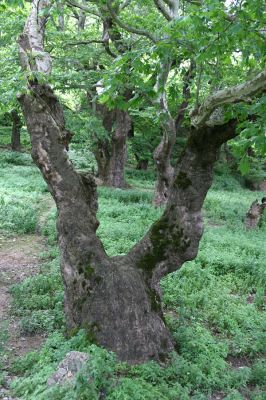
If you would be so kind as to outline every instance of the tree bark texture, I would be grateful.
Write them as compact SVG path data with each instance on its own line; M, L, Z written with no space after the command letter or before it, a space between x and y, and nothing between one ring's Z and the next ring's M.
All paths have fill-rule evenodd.
M14 151L21 151L21 143L20 136L22 124L21 119L16 109L11 110L12 126L11 145L11 149Z
M173 349L172 340L164 322L159 298L155 290L151 288L146 272L136 266L134 260L129 257L108 258L101 243L95 234L99 223L96 218L97 204L96 184L91 176L82 176L75 172L69 160L65 147L65 143L71 135L65 130L63 117L60 106L49 86L32 86L31 95L24 94L19 99L26 119L27 127L30 133L32 146L32 156L49 186L56 203L58 211L57 225L61 255L61 268L65 289L65 298L64 303L68 332L76 328L85 328L96 342L116 352L119 358L133 363L140 362L150 359L163 360L167 353Z

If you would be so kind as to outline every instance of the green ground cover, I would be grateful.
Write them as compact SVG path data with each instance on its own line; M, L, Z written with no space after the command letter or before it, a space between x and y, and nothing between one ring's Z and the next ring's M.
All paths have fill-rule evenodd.
M253 200L262 197L262 193L249 191L241 187L238 180L230 175L225 167L218 167L214 184L205 201L204 212L206 228L196 260L185 264L180 270L166 277L163 282L165 316L176 342L176 349L165 368L153 362L133 367L117 362L114 355L90 342L83 330L67 341L64 337L64 321L62 307L63 289L59 271L59 261L55 227L56 209L51 204L46 186L28 154L16 154L3 150L0 154L0 220L1 234L21 234L39 231L48 239L49 251L43 254L43 263L40 274L25 280L12 288L13 312L21 318L21 329L24 335L41 332L47 335L47 340L41 349L16 360L12 366L12 373L20 377L12 384L13 395L20 399L32 400L51 399L73 400L77 399L140 400L214 399L217 393L222 393L227 400L249 399L266 400L266 328L265 299L266 277L265 237L266 225L265 220L260 228L253 231L246 231L243 224L246 211ZM133 187L127 191L104 188L99 188L99 218L101 224L98 232L109 255L123 254L144 234L148 227L162 212L151 205L154 173L128 170L128 181ZM46 381L69 350L87 351L90 355L88 363L71 386L47 388ZM77 167L84 168L86 164L86 154L72 153ZM6 330L2 327L0 334L0 358L5 351Z

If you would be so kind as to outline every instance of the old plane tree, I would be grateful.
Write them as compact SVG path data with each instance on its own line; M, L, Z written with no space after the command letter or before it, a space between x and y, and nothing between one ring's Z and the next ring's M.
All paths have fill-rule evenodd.
M133 363L153 359L161 362L174 347L174 342L164 321L161 304L160 279L181 267L183 263L196 257L203 230L201 210L205 198L213 180L213 168L223 144L240 134L239 122L259 119L258 105L266 88L266 71L260 61L252 62L253 68L244 68L238 78L219 75L219 82L209 83L199 96L199 83L209 61L209 69L217 68L217 73L221 74L231 60L224 47L227 43L232 58L241 63L243 56L240 44L246 19L252 14L255 2L248 2L240 10L236 7L231 14L221 1L181 2L170 0L147 1L148 8L154 6L153 13L158 10L157 18L147 21L147 30L139 25L128 25L127 16L117 15L118 2L109 0L102 2L121 30L151 41L156 52L158 73L155 80L153 101L157 102L157 108L163 129L163 136L155 158L158 163L165 163L161 171L168 176L167 201L162 217L152 225L146 234L127 254L117 257L108 257L96 233L99 225L97 218L97 192L93 177L78 174L69 160L67 150L72 134L67 130L61 105L47 78L51 71L52 59L44 47L45 28L49 18L49 0L34 0L23 32L19 38L19 51L21 65L27 77L27 87L18 96L31 138L33 158L49 187L58 209L57 225L61 255L61 268L65 290L64 304L68 333L75 328L83 327L93 334L97 343L115 352L120 359ZM177 163L173 165L169 156L179 122L187 108L190 103L190 113L186 115L186 122L189 126L186 145ZM178 111L172 114L167 99L167 79L182 69L183 84ZM258 46L250 45L248 59L254 59L264 39L263 27L259 20L253 27ZM137 11L145 20L145 5L141 2L126 2L131 14ZM239 112L238 103L250 104L250 110ZM94 1L87 1L88 5L94 7ZM198 28L198 38L194 37ZM191 89L194 93L191 99Z

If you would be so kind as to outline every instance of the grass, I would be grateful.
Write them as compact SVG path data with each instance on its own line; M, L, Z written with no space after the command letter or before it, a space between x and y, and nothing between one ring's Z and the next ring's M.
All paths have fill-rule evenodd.
M21 329L26 334L41 332L47 335L47 341L39 351L29 353L24 357L15 361L12 372L20 376L13 384L13 394L23 400L40 400L45 398L71 400L79 399L136 400L167 400L208 399L216 393L222 393L226 400L250 399L255 400L266 400L265 366L266 330L265 304L266 266L264 249L266 224L264 219L261 229L246 232L243 222L247 210L254 199L262 197L262 193L254 193L242 188L237 179L220 170L205 202L204 211L206 228L197 258L163 280L165 318L176 342L176 349L165 369L153 362L134 367L118 362L113 354L90 343L85 332L81 331L67 341L64 337L64 321L62 309L63 290L59 270L59 262L55 228L56 209L52 208L45 216L41 231L47 238L50 246L49 252L43 255L44 261L40 274L27 279L12 289L14 313L21 317ZM142 173L129 170L127 179L133 187L126 191L100 187L98 217L101 222L98 232L109 255L123 254L143 235L151 223L159 217L161 211L151 205L153 181L152 172ZM0 227L6 232L22 233L29 229L33 232L49 196L38 172L27 155L11 155L7 152L0 152L0 161L3 173L0 178L0 197L4 199L5 212L0 211ZM69 350L87 351L90 355L88 363L71 386L47 388L46 381ZM83 161L76 155L76 162L83 167ZM31 205L25 215L25 202Z

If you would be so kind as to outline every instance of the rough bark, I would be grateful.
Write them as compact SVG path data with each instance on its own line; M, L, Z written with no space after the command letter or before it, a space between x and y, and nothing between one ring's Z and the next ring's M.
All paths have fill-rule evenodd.
M12 123L12 128L11 145L11 149L14 151L21 151L21 143L20 136L22 124L22 122L18 112L15 108L11 111Z
M65 311L68 331L81 327L85 328L96 342L116 352L120 359L135 363L151 359L162 361L174 347L173 342L164 321L161 306L159 284L161 276L180 267L183 262L196 256L199 242L203 230L200 211L204 199L212 180L212 168L223 140L232 136L232 130L221 129L216 132L212 130L193 132L176 173L167 208L162 218L154 224L146 236L127 256L108 258L96 234L98 223L96 218L97 198L95 185L91 176L81 176L75 172L68 159L65 144L71 136L65 127L61 108L50 87L41 85L33 85L30 94L21 95L20 100L31 137L33 158L49 186L58 208L58 218L57 225L61 255L61 267L65 288ZM209 145L206 152L205 145L207 140Z
M212 182L213 176L213 167L219 155L220 148L222 144L236 135L236 121L233 120L225 125L213 128L205 127L198 130L192 129L187 145L181 156L177 167L174 174L172 186L170 190L169 197L163 216L151 228L145 237L130 251L129 256L134 259L139 268L143 269L150 274L151 285L155 290L159 288L159 284L161 277L179 268L186 261L194 259L197 253L199 243L203 230L203 225L201 211L204 200Z

